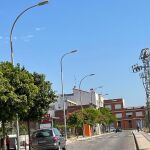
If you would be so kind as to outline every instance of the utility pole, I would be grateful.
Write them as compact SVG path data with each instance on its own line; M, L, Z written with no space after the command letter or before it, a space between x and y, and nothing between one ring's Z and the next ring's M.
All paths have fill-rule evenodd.
M146 100L147 114L148 122L149 134L150 132L150 48L144 48L143 50L142 48L139 59L142 61L143 65L141 66L137 64L133 65L132 68L132 69L134 73L139 72L142 70L144 71L140 74L140 79L141 77L142 81L146 94Z

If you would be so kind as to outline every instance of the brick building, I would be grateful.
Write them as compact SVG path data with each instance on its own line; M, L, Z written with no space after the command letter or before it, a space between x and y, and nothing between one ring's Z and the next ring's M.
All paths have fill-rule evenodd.
M81 110L81 106L79 105L75 105L77 106L68 106L67 110L66 111L66 117L68 118L71 113L72 115L72 113L77 111L80 110ZM60 118L57 120L56 121L56 122L60 122L58 123L63 124L64 122L64 117L63 110L56 110L55 112L55 116ZM88 108L92 106L90 105L83 105L82 107L84 108Z
M116 122L112 125L116 128L117 127L119 127L123 129L135 129L137 126L138 125L141 129L144 125L144 121L146 109L144 106L136 107L125 107L124 100L121 98L117 99L114 99L104 100L104 107L109 108L116 117L117 118L117 122Z

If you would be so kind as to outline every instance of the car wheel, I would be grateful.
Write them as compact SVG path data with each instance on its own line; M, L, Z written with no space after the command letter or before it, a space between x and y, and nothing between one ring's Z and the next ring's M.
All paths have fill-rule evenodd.
M66 150L66 147L63 147L62 150Z

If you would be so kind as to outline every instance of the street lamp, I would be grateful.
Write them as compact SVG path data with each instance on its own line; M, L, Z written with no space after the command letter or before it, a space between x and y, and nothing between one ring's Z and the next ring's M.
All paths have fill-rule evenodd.
M79 87L79 93L80 91L79 96L81 107L82 111L83 109L81 97L81 91L80 87L81 89L81 84L84 79L90 76L96 75L94 74L90 74L85 76L80 80Z
M103 88L103 86L99 86L95 88L94 87L93 91L97 90L99 88Z
M11 62L13 66L14 62L14 58L13 55L14 57L13 51L12 36L13 30L14 28L16 23L21 16L27 11L37 6L41 6L47 4L48 2L48 0L45 0L29 7L20 13L16 18L12 25L10 33L10 41L11 55ZM17 134L17 149L20 150L20 146L19 135L19 127L18 118L18 114L16 114L16 120L17 118L16 122Z
M64 130L65 136L65 140L67 140L67 133L66 120L66 115L65 108L66 110L65 105L64 93L64 89L63 78L63 68L62 61L63 63L63 58L67 55L77 52L77 50L72 50L74 51L71 51L67 53L64 54L61 58L60 64L61 66L61 80L62 94L63 107L64 117Z
M81 91L80 87L81 89L81 84L84 79L91 76L96 75L94 74L89 74L85 76L80 80L79 87L79 96L81 108L82 114L82 118L83 116L83 109L81 97ZM83 122L83 137L84 135L84 120Z
M48 0L46 0L41 2L40 2L34 5L29 7L20 13L16 18L11 28L10 35L10 40L11 54L11 63L14 64L14 55L12 41L12 36L13 30L18 19L27 11L37 6L41 6L47 4L48 2Z

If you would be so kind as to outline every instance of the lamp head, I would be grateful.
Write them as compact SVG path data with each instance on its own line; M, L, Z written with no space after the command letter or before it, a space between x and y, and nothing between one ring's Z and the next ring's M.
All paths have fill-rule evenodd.
M74 53L78 51L76 50L74 50L69 53Z
M38 3L39 6L43 5L48 4L48 0L44 0L44 1Z
M91 74L88 76L92 76L96 74Z

